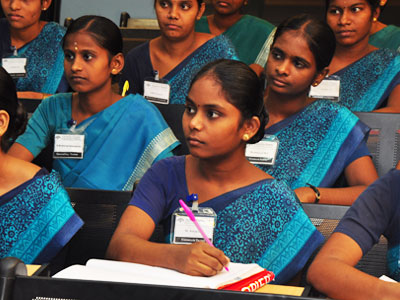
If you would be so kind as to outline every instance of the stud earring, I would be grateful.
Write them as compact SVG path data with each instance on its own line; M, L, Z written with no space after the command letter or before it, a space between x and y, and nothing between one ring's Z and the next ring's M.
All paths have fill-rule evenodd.
M319 83L315 82L311 85L314 87L316 87L318 84Z
M244 134L243 136L243 140L246 141L248 141L250 138L248 134Z
M375 16L373 19L373 22L377 22L377 18Z

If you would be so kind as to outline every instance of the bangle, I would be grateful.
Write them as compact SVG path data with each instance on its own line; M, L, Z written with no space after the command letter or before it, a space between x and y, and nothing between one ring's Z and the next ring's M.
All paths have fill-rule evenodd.
M317 189L318 188L308 183L306 183L315 193L315 199L314 203L319 203L321 196L319 190Z

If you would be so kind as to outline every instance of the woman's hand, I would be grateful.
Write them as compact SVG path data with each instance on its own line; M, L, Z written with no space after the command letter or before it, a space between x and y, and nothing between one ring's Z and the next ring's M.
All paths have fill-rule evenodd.
M175 259L176 269L181 272L189 275L198 276L211 276L216 274L221 271L223 267L228 265L229 260L222 251L203 242L198 242L188 245L182 245L176 246L175 251Z
M301 187L294 190L301 203L314 203L316 198L315 192L309 187Z

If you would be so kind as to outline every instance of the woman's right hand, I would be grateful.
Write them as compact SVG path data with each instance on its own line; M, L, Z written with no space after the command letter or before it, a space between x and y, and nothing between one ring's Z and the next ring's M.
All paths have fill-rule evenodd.
M216 248L211 246L204 242L199 242L188 245L180 245L176 247L175 258L176 269L181 272L189 275L196 276L211 276L215 275L222 270L222 268L228 265L229 260L222 251Z

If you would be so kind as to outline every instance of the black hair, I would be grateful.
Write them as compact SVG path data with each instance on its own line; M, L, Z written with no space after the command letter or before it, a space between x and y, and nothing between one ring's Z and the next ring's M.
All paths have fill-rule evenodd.
M247 143L253 144L258 142L263 138L265 127L269 120L269 116L265 109L263 99L264 87L263 83L254 71L244 63L239 61L226 59L219 59L204 66L195 76L191 82L190 87L199 79L206 76L212 76L221 87L223 93L227 100L241 112L243 121L250 119L254 116L258 117L260 121L260 127L257 132Z
M6 111L9 115L10 119L8 128L4 135L1 138L1 151L6 152L16 138L25 131L27 120L27 115L25 110L21 103L18 100L16 91L16 87L14 82L10 75L0 66L0 110Z
M199 8L200 8L201 4L205 1L203 0L197 0ZM159 0L154 0L154 6L157 4L155 3Z
M379 6L380 8L380 0L366 0L366 1L369 5L370 6L372 11L375 11ZM326 8L326 12L327 12L329 5L331 1L332 0L325 0Z
M319 73L326 67L329 66L335 52L336 42L335 36L332 30L325 22L318 20L307 14L302 14L290 18L282 22L277 28L272 46L278 38L284 33L292 30L299 31L305 38L310 50L313 54L316 62L316 68Z
M90 34L101 47L105 49L109 52L111 56L115 56L119 53L122 53L123 45L122 36L120 31L116 24L110 20L104 17L100 16L91 15L87 15L78 18L71 23L67 30L62 42L63 47L65 46L65 42L68 35L81 31Z

